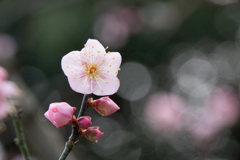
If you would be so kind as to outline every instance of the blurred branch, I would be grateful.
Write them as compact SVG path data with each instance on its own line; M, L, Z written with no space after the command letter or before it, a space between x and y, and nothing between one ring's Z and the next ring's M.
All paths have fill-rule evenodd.
M21 122L21 110L15 110L17 111L10 114L13 121L15 131L17 135L17 139L16 137L15 142L18 146L22 154L25 159L26 160L31 160L30 154L26 143L24 134Z

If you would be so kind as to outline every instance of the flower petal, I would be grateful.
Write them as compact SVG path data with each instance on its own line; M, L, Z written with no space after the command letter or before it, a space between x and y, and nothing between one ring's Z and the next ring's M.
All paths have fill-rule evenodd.
M101 73L105 73L103 74L107 73L113 76L116 76L118 73L119 68L122 60L121 56L119 52L110 52L110 53L106 55L104 59L104 63L100 64L102 65L100 66L104 68L101 70Z
M82 60L80 54L82 52L77 51L73 51L67 54L62 58L61 65L65 75L68 76L73 73L76 72L80 71L78 70L82 70L84 69L82 65Z
M83 76L79 76L76 74L72 74L68 76L68 80L71 88L75 91L83 94L90 94L91 92L91 82L89 82L90 80L87 75Z
M107 76L105 75L101 76L99 81L97 81L97 85L94 86L93 94L101 96L106 95L111 95L117 92L118 89L120 85L120 83L117 77L115 76L109 76L111 75Z

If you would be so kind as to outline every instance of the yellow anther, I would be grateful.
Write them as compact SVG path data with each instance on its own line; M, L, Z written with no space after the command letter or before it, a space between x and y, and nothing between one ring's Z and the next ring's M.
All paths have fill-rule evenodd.
M114 56L112 59L114 60Z
M81 83L84 84L84 82Z
M108 83L107 80L106 83Z
M93 91L90 92L93 93Z
M100 53L100 51L97 51L97 53Z
M86 43L85 46L84 44L85 48L87 47Z
M108 51L108 54L110 54L110 51Z
M104 61L104 60L105 59L101 60Z
M106 56L106 54L103 55Z
M74 55L74 52L73 53Z
M90 55L90 52L89 53Z
M119 79L116 80L119 81Z
M117 74L119 72L116 71L115 73Z
M76 79L76 77L73 78Z
M111 64L110 67L112 66Z
M97 77L100 77L100 75L97 75Z
M103 92L103 90L100 91Z
M66 67L69 68L69 66Z
M97 61L97 58L96 59Z
M83 92L84 94L86 93L84 92Z
M86 55L86 53L83 54Z
M94 46L91 47L94 48Z
M106 49L110 48L108 47L107 45Z
M99 79L96 80L99 81Z
M72 73L74 72L72 71L71 71Z
M93 77L90 77L90 79L93 79Z
M118 68L119 71L122 69Z
M109 71L106 72L109 73Z
M104 69L104 67L101 68Z
M94 56L94 54L91 55Z
M83 62L83 60L80 61Z
M89 57L90 59L90 56Z
M83 72L85 73L87 71L84 70Z
M82 66L85 67L85 65Z

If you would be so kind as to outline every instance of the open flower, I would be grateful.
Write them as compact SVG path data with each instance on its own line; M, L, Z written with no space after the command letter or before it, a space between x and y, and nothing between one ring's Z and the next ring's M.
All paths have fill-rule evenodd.
M58 128L68 124L71 122L73 115L76 109L75 107L71 107L68 103L64 102L59 102L61 103L51 103L47 112L45 112L44 116L48 119Z
M119 67L121 63L121 55L117 52L108 52L107 54L105 49L99 41L92 39L88 39L87 43L86 43L84 48L80 51L73 51L64 56L61 63L64 73L68 78L71 88L75 91L80 93L87 94L93 93L96 95L109 95L114 94L119 89L120 83L117 77L118 72L120 69Z

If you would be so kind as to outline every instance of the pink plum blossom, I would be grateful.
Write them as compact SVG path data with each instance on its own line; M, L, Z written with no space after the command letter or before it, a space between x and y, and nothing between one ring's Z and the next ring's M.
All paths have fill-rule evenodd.
M89 106L94 108L97 112L103 116L107 116L115 112L120 109L117 104L113 101L107 96L108 97L103 97L99 99L93 101L93 100L91 97L88 101L88 104Z
M91 118L92 117L87 116L83 116L77 119L77 123L79 127L79 128L86 129L91 125L92 125Z
M185 109L185 104L182 99L181 99L175 95L171 94L160 93L156 93L150 97L147 103L145 110L145 117L147 122L153 130L163 133L172 133L178 131L182 125L183 121L183 113Z
M68 103L64 102L59 102L61 103L51 103L49 107L48 111L45 112L44 116L48 119L58 128L68 124L71 122L73 115L76 109L75 107L71 107Z
M89 140L93 141L94 142L98 142L98 140L104 133L100 131L98 126L94 127L90 127L87 129L82 129L81 132L82 136L84 136Z
M105 49L100 42L94 39L88 39L87 43L86 43L84 48L80 51L73 51L64 56L61 63L64 73L68 78L70 86L74 91L85 94L89 94L92 93L96 95L110 95L114 94L119 89L120 83L117 77L118 72L120 69L119 67L121 63L121 55L117 52L108 52L107 54Z

